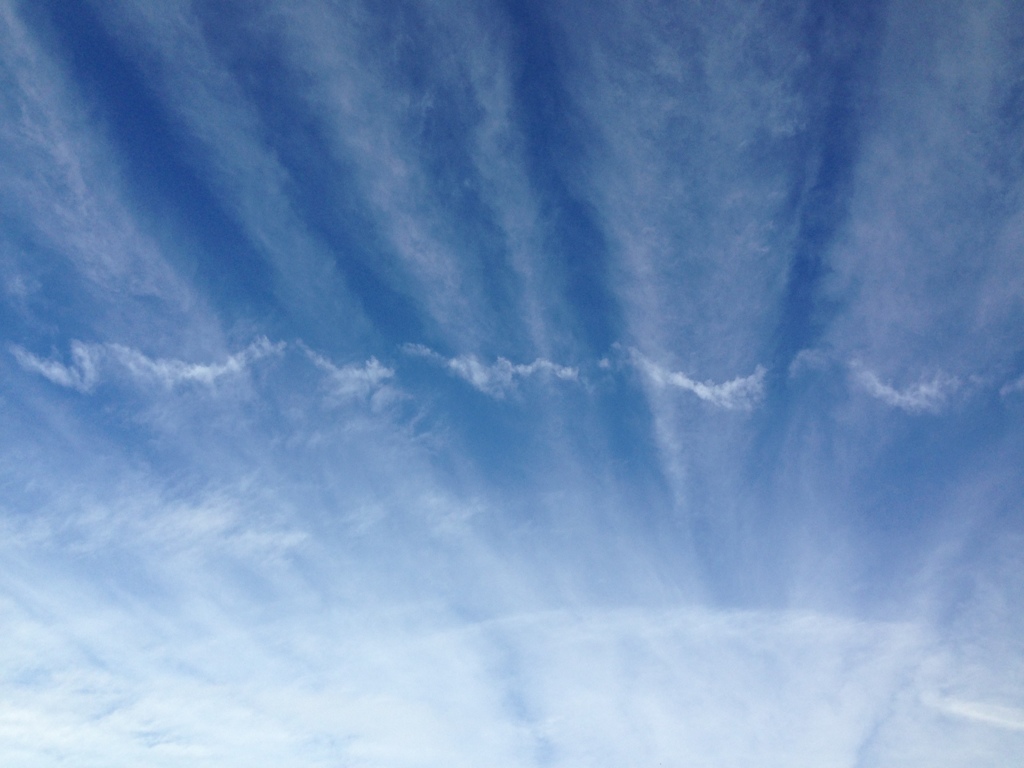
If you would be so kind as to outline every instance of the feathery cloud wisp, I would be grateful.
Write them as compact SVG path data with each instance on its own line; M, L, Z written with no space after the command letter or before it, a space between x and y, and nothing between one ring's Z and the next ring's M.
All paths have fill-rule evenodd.
M948 715L1012 731L1019 731L1024 732L1024 709L951 697L925 699L925 703L929 706Z
M867 369L858 361L854 361L851 365L854 382L865 392L891 406L912 413L937 413L944 408L950 396L960 389L961 383L958 378L939 372L930 380L924 380L899 390L890 384L883 382L874 372Z
M55 360L42 359L17 345L11 345L11 351L18 362L25 370L37 373L55 384L82 392L90 392L99 379L96 356L96 345L90 345L76 340L71 343L72 363L68 365Z
M999 391L1000 395L1004 397L1013 394L1024 392L1024 376L1022 376L1002 386Z
M669 386L689 391L705 402L725 410L750 410L762 399L764 392L764 381L767 370L759 364L753 373L744 377L738 377L722 383L704 382L697 381L680 372L670 371L656 364L634 349L630 356L633 364L658 386Z
M565 381L577 381L579 377L579 368L560 365L540 357L528 364L516 364L503 357L498 357L495 363L488 365L473 355L460 355L449 359L420 344L407 344L402 348L410 354L429 359L445 367L456 376L466 381L477 390L497 398L502 398L515 387L516 381L539 374L546 374Z
M326 373L332 396L339 399L346 399L373 396L383 391L387 381L391 380L395 374L395 370L380 363L375 357L371 357L363 364L354 363L341 366L336 365L325 357L300 343L303 350L315 366Z
M90 392L101 379L101 370L106 368L127 374L131 379L156 383L167 388L190 382L210 386L223 377L242 373L254 363L269 356L280 353L285 347L284 342L272 343L262 336L242 350L230 356L223 362L202 364L167 358L152 358L133 348L115 343L84 343L76 340L71 343L72 363L68 364L41 358L16 345L12 346L12 353L24 369L41 375L56 384L83 392Z

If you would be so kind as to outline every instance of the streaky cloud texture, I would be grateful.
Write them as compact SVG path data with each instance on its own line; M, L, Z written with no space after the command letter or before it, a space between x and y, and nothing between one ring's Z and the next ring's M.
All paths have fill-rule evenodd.
M408 344L402 348L409 354L426 358L438 363L483 393L501 398L514 388L517 380L543 374L565 381L575 381L579 379L579 372L577 368L557 364L539 357L531 363L515 364L500 356L493 364L485 364L473 355L462 355L452 358L445 358L424 345Z
M879 379L877 375L863 366L859 361L855 361L851 366L855 381L865 392L889 405L912 413L921 412L938 412L945 406L949 398L961 388L961 382L955 377L939 372L931 378L901 389L897 389Z
M751 410L763 396L766 369L759 365L752 374L720 383L695 381L683 373L666 370L652 362L635 350L630 350L633 363L658 386L670 386L689 391L702 400L715 406L729 410Z
M26 768L172 766L756 766L957 768L1016 765L1024 751L1024 204L1024 6L1011 0L884 0L437 2L358 0L0 0L0 764Z
M241 351L231 355L223 362L203 364L187 362L175 359L151 358L135 349L117 343L87 344L76 340L71 343L72 365L66 365L54 360L44 360L18 346L12 346L12 352L24 369L38 373L54 383L84 392L93 389L100 380L104 369L112 370L115 374L120 372L141 383L154 383L167 388L190 382L212 385L222 377L242 374L254 363L268 356L280 353L284 348L284 342L273 344L264 337L255 341Z

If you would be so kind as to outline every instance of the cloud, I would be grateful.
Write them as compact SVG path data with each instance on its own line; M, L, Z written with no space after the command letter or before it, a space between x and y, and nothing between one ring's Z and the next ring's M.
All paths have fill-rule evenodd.
M1000 395L1004 397L1014 394L1024 392L1024 374L1021 377L1002 386L999 391Z
M48 360L40 358L17 345L12 345L11 352L24 369L41 375L53 383L82 392L89 392L99 379L96 356L97 345L88 345L76 340L71 343L72 364L67 365L54 360Z
M863 391L889 405L911 413L938 413L944 408L949 397L961 388L961 381L940 371L930 380L924 380L899 390L884 382L873 372L867 369L857 360L850 365L854 381Z
M57 361L40 358L17 345L11 347L12 353L24 369L41 375L56 384L83 392L90 392L101 379L101 370L106 369L124 374L135 381L154 383L169 389L184 383L196 383L211 386L221 378L243 373L254 363L269 356L279 354L285 347L284 342L272 343L265 337L261 337L244 349L230 356L224 362L203 364L186 362L178 359L152 358L135 349L116 343L84 343L76 340L71 343L72 362L68 365Z
M0 606L9 634L19 640L0 649L0 663L13 674L0 710L4 740L26 755L84 753L89 763L172 765L191 755L223 765L354 763L367 766L588 765L599 754L608 765L743 764L807 766L851 764L900 684L902 673L923 650L913 627L850 622L826 616L760 612L746 614L699 610L605 610L593 607L500 614L476 622L429 604L395 606L393 595L371 594L327 612L282 562L280 594L262 605L254 624L252 596L228 586L215 565L191 558L172 562L160 582L171 598L163 607L111 596L90 585L52 576L43 586L11 578ZM342 576L337 566L323 575Z
M646 5L600 2L583 18L568 6L554 6L572 56L572 69L562 76L574 104L592 124L594 149L578 172L586 181L579 186L592 207L607 250L608 278L606 285L622 318L626 343L639 344L655 359L666 359L680 338L687 338L687 357L699 370L749 370L760 357L779 303L785 299L785 276L794 250L792 225L778 225L791 215L791 191L805 184L808 172L786 146L818 108L811 91L801 85L814 78L815 62L788 26L782 25L764 8L722 2L696 16L677 3Z
M4 82L4 98L0 103L0 158L5 168L0 180L0 198L8 215L49 246L87 280L87 287L102 294L115 294L122 303L129 296L161 297L169 308L196 310L192 291L173 269L164 254L166 249L136 222L131 197L124 192L113 149L101 131L86 128L97 124L60 67L10 3L0 5L0 63L10 79Z
M1024 709L950 697L924 698L927 705L948 715L1012 731L1024 731Z
M233 4L120 0L88 5L103 30L77 26L63 50L48 50L65 14L18 14L19 3L0 0L0 161L0 196L14 223L0 230L0 286L37 316L10 324L0 354L0 626L0 738L16 763L406 766L750 765L768 766L1008 764L1019 753L1021 711L1021 688L1019 636L1011 620L947 622L978 602L985 540L1006 538L1018 523L1020 429L985 429L1020 414L997 403L968 441L947 441L942 420L914 420L921 429L876 439L891 410L936 411L973 388L970 371L1010 371L1019 340L1012 260L950 258L929 273L931 253L958 257L995 238L985 216L959 218L957 188L919 171L915 158L941 165L959 143L933 140L957 101L860 125L852 118L877 90L861 68L902 98L908 77L857 46L880 36L866 14L723 3L700 15L673 4L594 2L584 15L560 2L537 9L412 3L382 15L378 4L269 0L239 13ZM972 328L1003 328L980 361L945 352ZM175 160L133 193L142 143ZM173 246L174 213L201 194L209 212ZM172 318L143 316L152 300L119 300L160 290L189 306ZM992 580L992 601L1012 608L1022 566L1016 561ZM973 323L973 270L982 286L1001 284L988 323ZM494 398L538 397L510 423L464 387ZM943 747L993 741L1003 758L951 759ZM792 268L795 253L820 262L828 287ZM982 471L1001 495L993 503L964 491ZM910 6L888 44L897 53L917 22ZM114 84L89 62L121 61L131 77ZM848 411L846 386L887 403ZM950 643L975 648L989 636L1002 641L962 662ZM983 198L985 212L1020 199L1012 189ZM832 230L851 231L850 253L837 253ZM996 152L978 169L1016 169ZM392 359L395 340L425 340ZM902 744L930 755L894 760ZM221 327L249 334L225 347ZM979 180L962 161L950 176ZM920 690L948 695L929 707Z
M794 378L810 372L822 372L833 365L834 360L830 352L822 349L802 349L795 355L790 364L788 370L789 378Z
M753 373L744 377L739 377L723 383L699 382L682 373L667 370L654 363L634 349L629 352L633 364L658 386L664 387L668 386L690 391L703 401L720 408L728 410L751 410L764 396L764 381L767 370L759 364Z
M566 381L578 381L579 373L578 368L559 365L541 357L528 364L516 364L500 356L495 363L489 365L482 362L474 355L462 355L451 358L445 358L424 345L416 344L407 344L403 348L407 353L426 358L444 366L452 373L470 384L479 391L497 398L502 398L514 388L518 380L540 374L547 375Z
M385 390L385 383L393 378L395 374L394 369L385 366L372 356L363 364L354 363L338 366L300 342L300 346L315 366L326 373L332 396L339 399L363 398L372 396L376 399Z
M122 50L148 79L147 86L188 133L191 155L190 162L202 168L203 177L223 212L243 229L249 243L274 273L275 297L298 313L342 319L355 330L364 322L358 302L354 300L323 237L309 223L288 192L298 183L271 142L258 102L221 58L204 25L200 8L179 0L154 5L126 0L117 0L96 7L105 29L119 41ZM258 25L259 13L250 19Z
M880 38L874 99L877 118L866 123L852 175L845 226L828 254L828 295L839 309L826 335L843 359L861 353L886 370L915 365L922 371L942 359L960 377L967 370L1000 369L1009 351L1019 349L1022 318L1020 258L1024 192L1019 137L1020 104L1015 89L1021 75L1015 4L999 0L990 3L950 6L950 13L923 19L908 3L886 6L886 34ZM917 410L934 410L935 399L925 393L905 400L882 394Z

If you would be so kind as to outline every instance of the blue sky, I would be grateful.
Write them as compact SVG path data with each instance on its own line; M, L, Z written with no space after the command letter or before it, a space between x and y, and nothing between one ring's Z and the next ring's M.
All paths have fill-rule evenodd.
M1024 7L1012 2L350 2L324 0L0 2L0 754L9 766L627 766L1008 766L1024 751Z

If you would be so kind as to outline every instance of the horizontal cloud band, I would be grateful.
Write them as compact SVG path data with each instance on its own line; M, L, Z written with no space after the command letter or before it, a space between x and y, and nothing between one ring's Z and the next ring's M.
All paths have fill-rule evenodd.
M656 364L634 348L630 352L630 361L655 384L663 387L668 386L690 391L702 400L714 406L728 410L750 410L763 398L766 369L759 364L752 374L721 383L699 382L680 372L670 371Z
M488 365L472 355L462 355L451 358L445 358L424 345L416 344L407 344L403 348L407 353L431 360L445 367L455 375L464 380L478 390L493 397L502 398L513 389L517 380L540 374L546 374L562 380L575 381L579 379L579 372L577 368L560 365L539 357L530 364L516 364L500 356L495 363Z
M116 369L137 380L148 380L169 388L188 382L211 385L223 377L242 373L254 363L269 356L281 353L285 347L284 342L272 343L263 336L239 352L231 355L224 362L207 364L189 363L178 359L152 358L135 349L115 343L96 344L73 341L71 345L71 363L67 364L38 357L19 346L12 346L12 352L23 368L41 375L56 384L83 392L89 392L99 383L103 369Z

